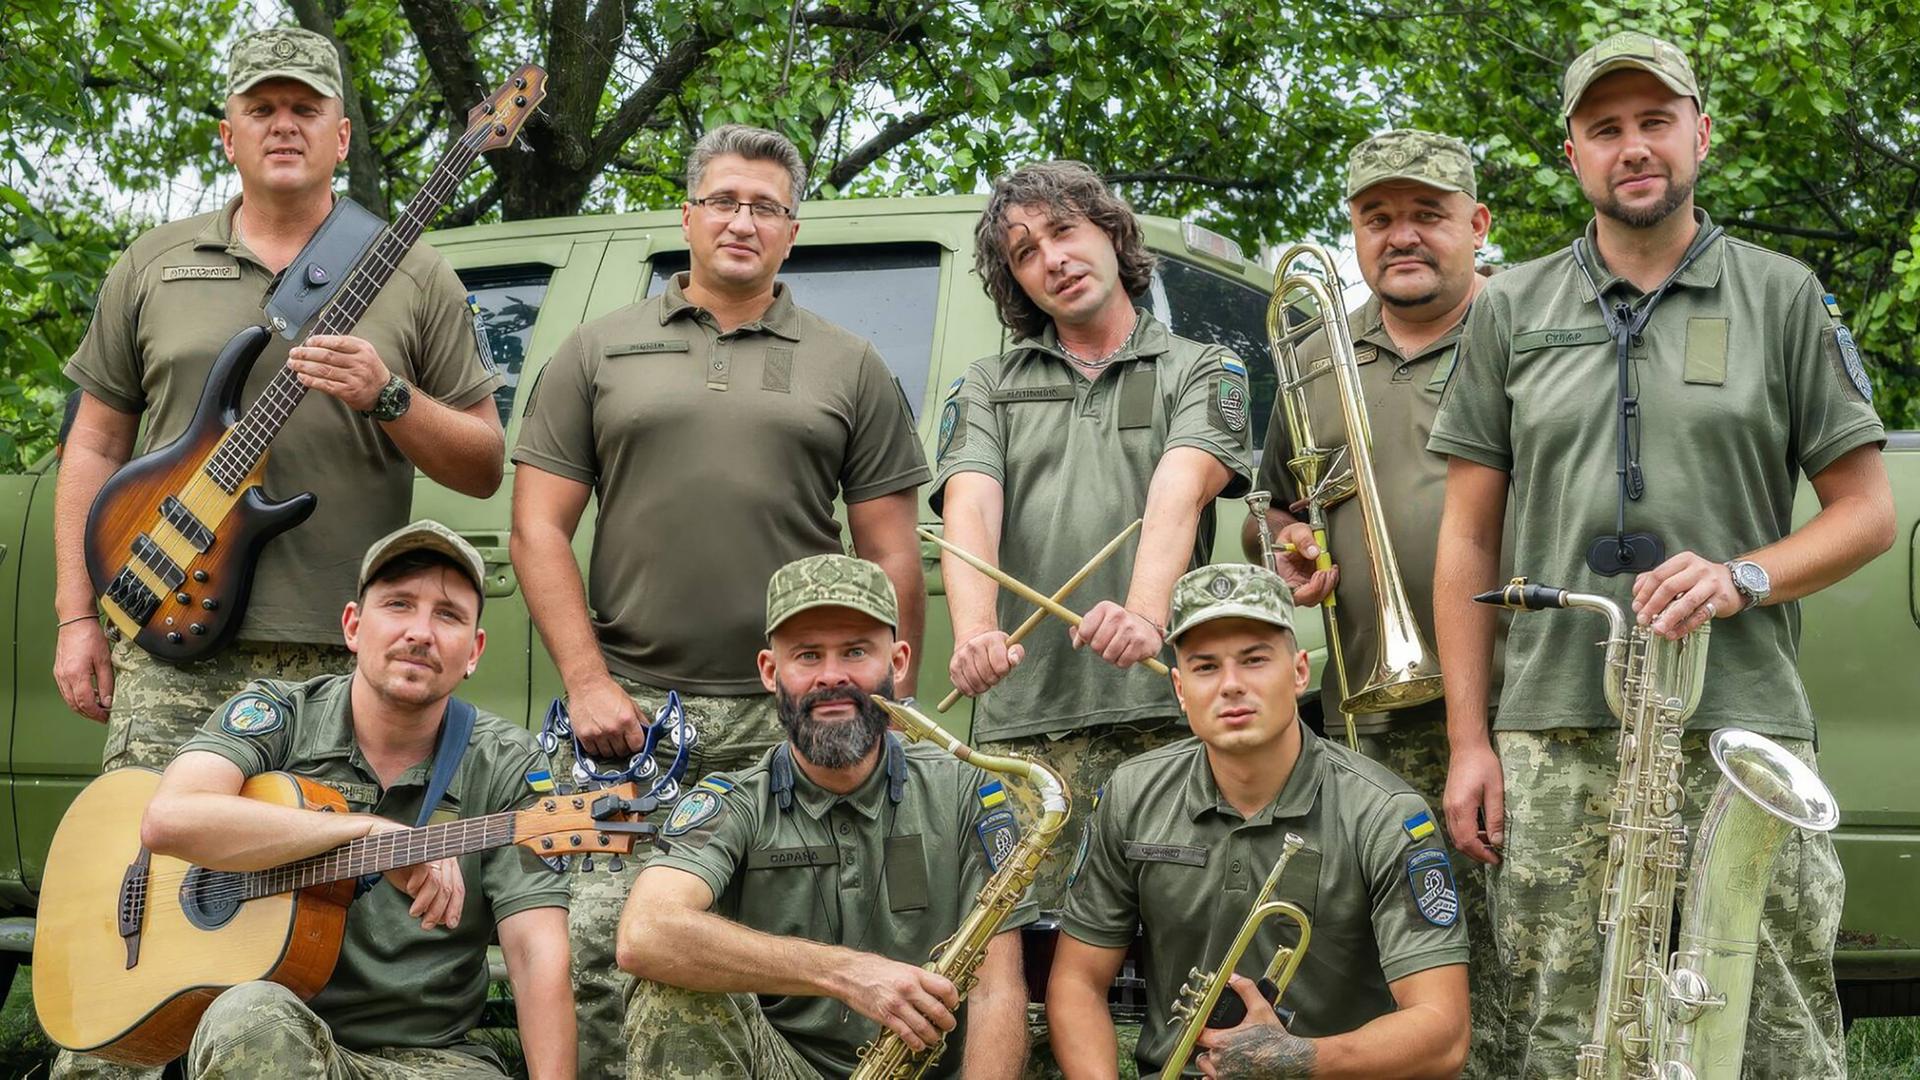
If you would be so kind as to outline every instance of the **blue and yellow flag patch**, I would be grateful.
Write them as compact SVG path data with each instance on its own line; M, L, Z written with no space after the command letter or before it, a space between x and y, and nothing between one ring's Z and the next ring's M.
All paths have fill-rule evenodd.
M1229 356L1222 359L1222 367L1228 372L1239 376L1243 379L1247 377L1247 370L1244 364L1236 358Z
M723 777L717 776L709 776L696 783L696 788L703 788L721 794L731 791L735 786L733 782Z
M1006 801L1006 794L1002 785L999 781L993 780L979 787L978 794L981 806L985 809L993 809Z
M550 771L543 769L537 769L525 773L525 779L529 787L537 793L551 793L556 789Z
M1403 828L1411 839L1418 841L1434 833L1436 827L1428 811L1423 811L1418 814L1408 818L1403 823Z
M1836 320L1841 319L1842 315L1840 306L1838 305L1836 297L1833 294L1829 293L1824 295L1823 300L1823 304L1831 317Z

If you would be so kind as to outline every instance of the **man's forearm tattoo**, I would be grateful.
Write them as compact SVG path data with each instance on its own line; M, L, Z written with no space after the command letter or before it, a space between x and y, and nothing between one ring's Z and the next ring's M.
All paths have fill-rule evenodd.
M1314 1041L1294 1036L1278 1025L1261 1025L1227 1036L1210 1050L1210 1057L1221 1080L1274 1080L1315 1076L1316 1051Z

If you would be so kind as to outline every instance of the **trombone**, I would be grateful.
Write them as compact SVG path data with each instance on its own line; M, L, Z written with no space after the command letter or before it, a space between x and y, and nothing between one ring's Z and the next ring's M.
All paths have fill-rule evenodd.
M1358 366L1343 305L1344 287L1331 253L1319 244L1301 243L1286 249L1277 264L1267 312L1267 333L1279 380L1279 396L1293 451L1286 464L1305 500L1307 520L1320 553L1316 562L1321 570L1332 566L1326 538L1328 510L1348 498L1357 498L1377 617L1377 659L1364 684L1354 690L1342 651L1335 598L1331 591L1322 602L1328 625L1329 654L1340 683L1339 709L1345 722L1349 746L1357 746L1353 715L1404 708L1432 701L1443 695L1439 666L1416 621L1388 534L1371 455L1371 433L1359 381ZM1333 375L1347 444L1325 448L1316 438L1307 389L1315 379ZM1324 329L1329 347L1329 357L1304 365L1298 353L1300 344ZM1274 562L1263 505L1256 515L1269 568ZM1303 321L1288 325L1297 303L1312 311Z

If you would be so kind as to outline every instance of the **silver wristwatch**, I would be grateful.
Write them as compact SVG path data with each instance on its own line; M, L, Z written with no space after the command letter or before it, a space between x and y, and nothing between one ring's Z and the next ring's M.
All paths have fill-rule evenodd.
M1736 559L1725 563L1731 574L1733 585L1745 600L1748 608L1756 607L1764 603L1771 591L1770 577L1764 567L1750 560Z

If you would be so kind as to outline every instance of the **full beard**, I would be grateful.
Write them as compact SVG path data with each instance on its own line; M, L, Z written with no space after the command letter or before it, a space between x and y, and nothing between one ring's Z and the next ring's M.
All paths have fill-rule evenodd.
M1657 204L1642 208L1630 208L1623 205L1610 186L1605 197L1595 204L1596 211L1631 228L1640 229L1652 228L1665 220L1690 199L1695 187L1695 178L1689 177L1684 181L1669 175L1667 193Z
M813 691L796 700L782 688L777 691L777 704L781 723L796 751L811 764L828 769L847 768L860 762L878 743L890 722L889 714L866 693L854 686ZM829 722L813 720L813 709L820 704L837 701L850 702L856 710L856 717L847 721ZM890 672L876 692L891 699L896 688Z

